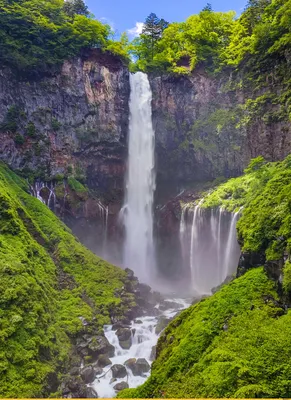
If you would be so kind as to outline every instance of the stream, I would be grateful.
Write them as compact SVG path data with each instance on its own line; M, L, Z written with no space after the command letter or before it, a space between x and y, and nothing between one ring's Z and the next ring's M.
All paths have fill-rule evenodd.
M151 357L153 346L156 346L160 334L156 334L155 330L159 319L162 316L166 318L172 318L180 311L190 306L191 302L189 299L171 299L173 298L164 300L170 304L175 303L175 306L161 312L159 316L144 316L132 321L130 328L134 333L132 336L132 346L127 350L121 348L116 332L117 331L112 330L112 325L106 325L104 328L105 335L110 343L115 347L115 356L110 359L113 364L105 368L101 376L97 377L93 384L91 386L97 391L99 398L111 398L116 396L117 392L114 388L115 385L121 382L127 382L129 387L130 388L134 388L142 384L150 375L150 371L142 374L142 376L135 376L130 368L125 366L127 374L125 377L112 380L112 376L111 367L116 364L123 365L128 359L145 359L150 366L152 362ZM159 305L155 306L158 310Z

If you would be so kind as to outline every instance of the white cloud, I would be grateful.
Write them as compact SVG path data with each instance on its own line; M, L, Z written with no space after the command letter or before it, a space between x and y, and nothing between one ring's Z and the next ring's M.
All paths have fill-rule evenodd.
M134 37L135 37L139 36L142 32L144 25L144 23L142 22L136 22L135 27L132 28L127 30L127 31L129 35L129 36Z

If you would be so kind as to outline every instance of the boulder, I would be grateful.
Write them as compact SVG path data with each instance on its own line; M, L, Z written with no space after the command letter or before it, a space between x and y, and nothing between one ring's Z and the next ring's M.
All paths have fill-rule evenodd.
M158 335L159 334L164 330L171 320L171 318L168 318L164 316L162 316L158 318L158 321L155 329L155 333Z
M138 319L133 322L136 324L142 324L144 323L140 320Z
M123 378L128 375L127 374L126 368L122 365L120 364L116 364L111 367L112 375L113 378Z
M142 375L150 370L150 366L146 359L144 358L140 358L135 361L135 362L128 360L125 365L129 368L130 368L134 376L144 376ZM133 360L135 359L130 359Z
M74 367L70 370L69 374L72 376L76 376L80 374L80 369L78 367Z
M117 383L114 387L115 391L118 392L125 389L129 388L129 386L127 382L123 381L119 383Z
M102 336L93 336L88 344L89 354L91 357L92 361L96 361L101 354L105 354L109 357L113 357L115 352L115 350L114 346L110 344L106 337Z
M124 362L124 364L125 366L131 369L131 366L135 364L136 362L136 358L131 358L127 360Z
M121 348L126 350L130 349L130 348L132 345L132 340L131 338L125 341L120 341L119 343Z
M99 367L103 368L107 366L112 364L112 362L107 355L103 354L99 355L98 358L97 363Z
M95 380L96 376L96 372L93 367L94 366L90 366L83 368L81 371L81 376L83 380L86 384L92 383Z
M120 346L124 349L128 349L131 347L132 343L132 337L131 339L132 334L131 330L128 328L119 328L116 332L116 334L118 337L119 342Z
M125 341L131 338L131 330L128 328L120 328L116 331L116 335L118 336L119 341Z

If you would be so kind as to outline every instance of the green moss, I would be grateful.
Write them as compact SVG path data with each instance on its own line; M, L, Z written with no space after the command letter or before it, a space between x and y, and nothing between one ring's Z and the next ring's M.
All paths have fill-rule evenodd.
M78 193L87 193L88 191L88 189L79 182L79 181L72 177L69 177L68 180L68 184L70 188L74 191Z
M203 207L215 207L222 206L229 211L237 211L243 206L242 215L237 225L238 234L243 244L243 250L257 252L262 252L266 254L267 260L278 260L282 258L285 250L289 248L291 240L291 158L289 155L283 162L267 163L260 157L252 161L242 177L232 179L222 185L205 197Z
M117 397L123 398L137 397L141 398L158 397L172 398L229 397L290 397L291 393L290 373L291 369L291 347L289 338L291 333L291 314L282 315L282 309L276 306L277 295L273 287L274 283L268 279L261 267L249 271L245 275L222 287L219 292L184 311L170 323L158 341L158 358L153 364L150 378L139 388L122 391Z
M110 323L110 315L124 315L134 304L134 296L123 289L126 283L126 272L107 263L96 256L79 243L64 224L45 206L27 193L27 183L18 177L2 164L0 164L0 397L40 397L49 395L45 390L46 378L50 372L61 372L68 366L72 338L85 329L80 318L85 318L88 322L87 332L91 330L98 331L104 323Z

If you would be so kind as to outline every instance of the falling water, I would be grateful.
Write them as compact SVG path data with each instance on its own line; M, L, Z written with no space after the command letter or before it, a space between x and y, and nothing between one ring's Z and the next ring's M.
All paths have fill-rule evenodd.
M122 212L125 229L124 262L124 266L128 267L134 270L141 281L150 282L154 272L153 216L153 201L155 186L154 159L154 141L155 137L152 122L152 114L151 107L152 95L149 82L146 74L139 72L130 76L131 95L130 100L129 145L128 166L125 203Z
M201 208L199 204L192 209L183 207L180 225L180 240L183 258L183 262L190 268L191 274L191 285L193 290L197 293L210 293L211 289L219 285L229 276L235 273L239 258L240 250L237 240L236 233L236 223L239 217L240 210L235 213L226 212L223 208L208 210Z

